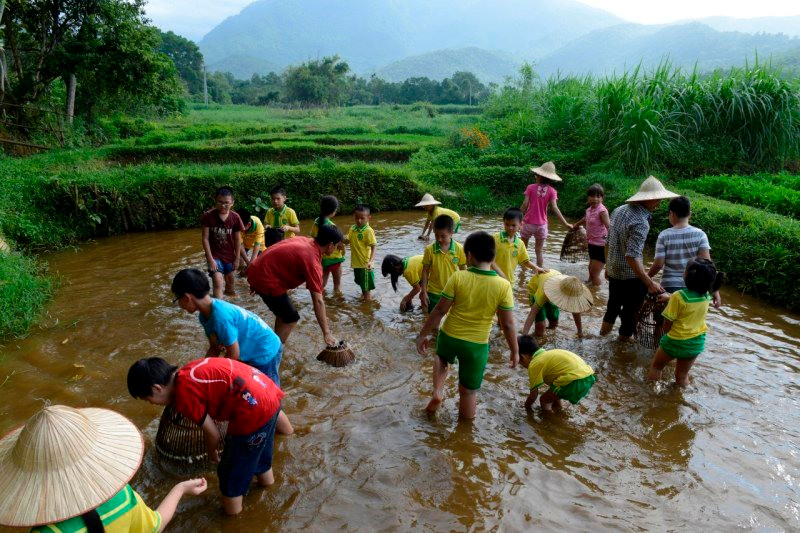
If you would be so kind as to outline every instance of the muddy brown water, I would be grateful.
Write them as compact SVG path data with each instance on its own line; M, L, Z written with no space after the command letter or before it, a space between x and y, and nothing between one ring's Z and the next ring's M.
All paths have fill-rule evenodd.
M208 471L209 490L201 497L185 499L171 529L175 531L259 530L418 530L627 529L798 530L800 526L800 316L724 289L724 308L710 311L707 349L692 370L691 385L682 392L665 382L652 387L643 381L651 352L594 336L578 341L569 316L546 344L579 352L596 370L599 381L582 403L559 415L544 416L538 409L529 414L521 407L528 388L525 370L508 368L505 341L495 327L486 379L479 395L478 417L473 423L458 422L455 377L451 375L443 408L433 420L422 413L429 396L431 360L415 353L413 340L424 318L419 308L403 316L396 311L406 285L395 295L387 279L378 278L375 304L362 304L349 267L343 277L344 297L326 299L334 334L350 341L358 356L357 364L338 370L314 360L322 342L306 290L293 291L303 318L288 343L281 371L286 397L284 405L298 431L293 436L276 438L274 487L254 490L246 497L244 512L236 518L222 517L215 473ZM198 321L172 304L168 285L177 269L204 264L198 229L122 236L91 243L46 258L64 281L41 327L24 340L6 342L0 364L0 433L21 424L47 401L78 406L107 406L128 415L146 434L147 454L133 485L154 508L175 481L158 466L152 444L161 409L128 397L124 378L131 362L150 355L181 363L203 355L207 345ZM377 255L421 253L423 245L416 239L423 221L419 213L381 213L372 218L379 244ZM552 222L546 263L565 272L585 276L585 266L558 263L563 230ZM597 333L607 294L605 286L596 292L597 305L584 320L585 331ZM261 301L248 295L243 284L233 301L260 314L270 323L274 319ZM461 240L470 229L500 229L498 218L464 218ZM520 325L527 311L524 284L515 287ZM349 217L338 217L340 227L351 223Z

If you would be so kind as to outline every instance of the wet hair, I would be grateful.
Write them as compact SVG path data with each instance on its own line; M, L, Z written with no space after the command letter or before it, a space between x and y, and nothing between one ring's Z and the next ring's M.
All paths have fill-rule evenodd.
M601 184L595 183L588 187L586 193L587 197L594 197L598 196L604 198L605 196L604 189Z
M152 387L155 385L165 386L170 383L172 376L178 368L159 357L141 358L130 367L127 377L127 384L129 392L133 398L142 399L152 395Z
M518 349L520 354L533 355L539 348L538 344L533 336L527 335L520 335L517 339L518 345Z
M371 214L371 208L365 204L357 204L354 209L354 212L362 212L367 214L367 215Z
M704 294L718 290L722 283L724 276L723 272L718 272L713 261L706 259L692 259L687 265L685 279L686 285L688 289L699 294Z
M270 196L278 194L283 195L284 197L286 196L286 192L284 188L280 186L275 186L271 188L269 192Z
M220 196L225 197L234 197L234 194L233 189L227 186L223 186L223 187L218 188L215 195L215 198Z
M474 259L479 262L490 262L494 260L496 252L496 246L494 238L488 233L484 231L476 231L469 235L465 241L464 246L464 250L465 254L471 254Z
M503 215L503 220L513 220L522 221L524 216L521 210L515 207L511 207L506 210Z
M669 202L669 206L668 208L670 212L674 213L676 217L683 219L689 216L691 207L690 200L685 196L679 196L674 198Z
M329 195L321 197L319 216L317 220L317 223L319 227L323 226L328 218L335 214L339 207L339 201L335 196Z
M207 275L201 270L194 268L180 270L174 277L171 286L171 291L178 299L188 293L198 298L203 298L211 292Z
M321 247L327 246L332 243L335 244L342 242L343 236L341 232L337 226L324 224L319 226L317 235L315 238L316 243Z
M454 222L452 218L448 215L439 215L434 219L433 228L435 230L446 230L451 233L455 232L454 231Z
M389 254L384 257L381 267L382 277L391 276L391 283L395 293L397 290L397 281L400 275L403 271L403 260L398 256L391 254Z
M252 216L248 209L244 208L241 208L236 210L236 212L239 216L242 222L243 226L247 226L251 221Z

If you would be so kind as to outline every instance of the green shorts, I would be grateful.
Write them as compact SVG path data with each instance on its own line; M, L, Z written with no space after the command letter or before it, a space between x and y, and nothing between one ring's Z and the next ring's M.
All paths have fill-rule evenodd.
M369 270L365 268L354 268L354 276L356 284L362 289L362 292L367 292L371 291L375 289L375 278L373 270Z
M427 292L428 300L428 313L430 314L439 302L441 298L441 293L433 293Z
M327 268L333 265L344 262L345 258L344 257L334 258L327 258L323 257L322 260L322 264L323 268Z
M578 404L581 399L586 396L593 385L596 381L596 376L593 374L583 378L574 380L566 385L559 387L554 385L549 388L560 398L566 400L573 404Z
M560 309L556 305L549 301L544 304L543 308L540 308L535 318L535 322L543 322L546 320L556 322L559 320L560 313ZM531 297L531 305L535 304L533 297Z
M696 357L704 351L705 343L705 333L692 338L680 340L671 338L668 334L663 335L659 344L668 357L678 359L691 359Z
M436 352L439 358L446 363L451 364L458 360L458 370L459 384L469 390L476 390L480 389L488 359L489 351L488 343L476 343L452 337L440 330L437 337Z

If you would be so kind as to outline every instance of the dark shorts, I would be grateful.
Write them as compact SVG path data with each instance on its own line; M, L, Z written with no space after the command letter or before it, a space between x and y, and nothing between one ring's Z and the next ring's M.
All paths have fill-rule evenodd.
M223 496L231 498L246 495L252 483L253 476L261 474L269 470L272 466L272 460L276 425L279 411L276 411L273 417L262 427L249 435L235 436L226 436L221 460L217 468L220 490Z
M300 317L299 314L294 306L287 293L277 296L268 296L259 293L259 295L273 314L283 322L288 324L298 322Z
M371 291L375 289L375 278L373 270L369 270L365 268L354 268L354 276L356 284L361 288L362 292L367 292Z
M218 259L214 259L215 264L218 272L224 275L226 275L233 272L233 263L224 263ZM209 275L213 276L214 272L209 271Z
M588 252L590 260L594 260L599 261L605 264L606 262L605 250L605 246L599 245L588 244Z

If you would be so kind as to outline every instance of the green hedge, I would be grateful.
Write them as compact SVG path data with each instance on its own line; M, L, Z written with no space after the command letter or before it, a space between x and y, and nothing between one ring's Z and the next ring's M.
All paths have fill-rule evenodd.
M688 187L695 191L717 198L764 209L771 212L788 216L795 219L800 219L800 192L792 189L750 177L721 175L723 176L707 176L683 183Z
M53 283L51 279L43 275L44 266L33 258L24 256L15 252L6 252L0 251L0 338L11 336L23 336L35 322L44 304L50 299L53 288Z
M720 269L726 272L726 283L748 293L794 310L800 309L800 284L795 283L800 277L800 222L787 217L767 212L761 209L732 203L700 194L683 188L693 182L684 182L669 189L688 195L692 202L692 224L703 229L707 233L712 249L712 256ZM592 174L566 180L562 185L559 204L566 216L577 218L583 216L585 209L585 190L591 183L600 182L606 190L605 204L610 212L638 189L642 180L622 177L614 174ZM668 227L666 201L654 215L649 239L654 240L658 232Z

